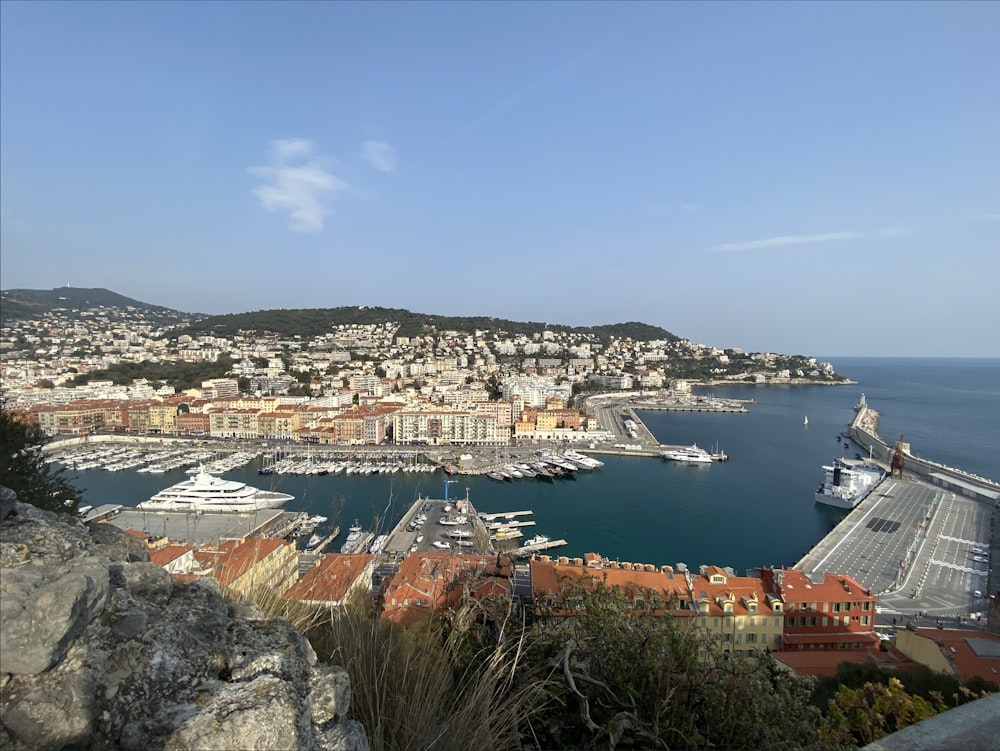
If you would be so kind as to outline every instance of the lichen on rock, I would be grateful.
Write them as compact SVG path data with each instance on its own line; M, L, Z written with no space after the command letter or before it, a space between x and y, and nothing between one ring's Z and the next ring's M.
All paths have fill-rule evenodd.
M179 584L149 560L148 551L135 538L109 525L91 524L15 502L12 513L0 522L0 744L6 749L202 749L369 749L368 739L361 724L347 719L350 701L350 681L343 669L319 664L310 643L284 619L266 619L257 607L227 604L213 578Z

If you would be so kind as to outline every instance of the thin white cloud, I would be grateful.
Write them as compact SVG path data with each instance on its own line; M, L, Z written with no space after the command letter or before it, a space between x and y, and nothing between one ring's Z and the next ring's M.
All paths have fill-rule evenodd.
M912 233L912 228L901 225L894 225L875 231L864 232L850 231L805 235L796 235L778 236L759 240L725 243L708 248L705 252L720 252L758 250L787 246L822 243L826 242L850 240L868 237L894 237L906 235Z
M393 146L389 143L378 141L367 141L362 144L362 157L377 170L386 173L392 172L395 168L396 164L396 152Z
M747 250L766 249L783 246L818 243L852 239L862 237L860 233L849 231L838 232L822 234L778 236L759 240L727 243L708 248L709 252L743 251Z
M323 168L320 158L313 154L313 145L309 140L298 138L272 141L271 165L264 167L250 167L248 173L266 180L265 184L259 185L252 191L265 210L287 212L290 220L290 229L297 232L311 233L320 231L324 225L324 217L328 212L327 201L349 188L349 184Z

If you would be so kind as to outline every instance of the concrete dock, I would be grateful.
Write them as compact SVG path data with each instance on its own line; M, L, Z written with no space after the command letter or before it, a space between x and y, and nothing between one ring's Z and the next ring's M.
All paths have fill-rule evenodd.
M987 590L990 561L990 544L993 509L990 504L977 499L961 496L915 478L887 478L793 567L799 570L849 574L880 597L880 613L908 617L916 613L926 613L935 616L976 616L986 608L981 594Z

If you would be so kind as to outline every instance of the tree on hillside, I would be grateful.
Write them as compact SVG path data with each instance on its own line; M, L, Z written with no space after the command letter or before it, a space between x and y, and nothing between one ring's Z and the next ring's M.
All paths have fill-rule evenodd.
M64 477L62 469L57 470L45 462L41 449L47 439L38 428L23 423L7 410L0 407L0 486L8 487L16 493L18 500L52 511L72 513L81 499L81 493Z
M553 678L551 706L534 726L541 748L684 748L693 749L744 748L799 749L819 746L820 711L808 703L812 682L778 670L769 654L729 654L691 628L691 620L657 614L643 606L630 603L622 592L601 582L564 582L558 608L535 621L521 678L526 681L543 673Z

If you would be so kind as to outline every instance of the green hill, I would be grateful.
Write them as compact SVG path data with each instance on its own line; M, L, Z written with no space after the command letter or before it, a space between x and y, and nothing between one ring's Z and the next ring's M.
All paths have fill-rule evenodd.
M138 312L159 325L179 324L191 318L191 315L165 307L152 305L132 299L103 288L86 288L63 287L50 290L13 289L0 292L0 326L9 321L31 319L57 309L75 312L99 308L106 308Z
M522 334L530 336L548 329L579 333L592 333L605 340L612 336L646 340L658 339L677 340L677 336L662 328L638 322L619 323L592 327L576 327L540 322L520 322L484 316L460 317L416 313L401 309L361 306L346 306L321 309L277 309L202 318L176 330L172 334L232 336L241 331L253 331L284 336L299 336L307 338L330 332L333 326L347 324L377 324L391 321L399 324L398 335L411 337L447 331L473 332L477 330L502 331L512 335Z

